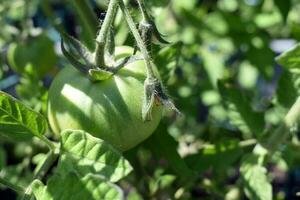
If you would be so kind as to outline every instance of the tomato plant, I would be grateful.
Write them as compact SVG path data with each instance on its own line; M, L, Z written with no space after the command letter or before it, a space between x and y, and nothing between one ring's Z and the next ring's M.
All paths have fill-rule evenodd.
M147 138L156 128L161 119L162 113L162 105L154 105L153 114L153 120L144 122L142 118L142 101L144 88L143 84L146 78L146 68L143 61L139 60L126 65L114 75L105 81L94 82L72 67L65 67L57 76L53 82L49 91L48 110L48 117L51 127L57 135L63 130L67 129L84 130L95 136L105 140L122 150L128 150ZM121 59L132 54L134 49L127 47L116 47L116 57Z
M0 6L0 199L43 200L116 200L169 199L280 200L299 199L300 144L299 120L300 116L299 61L300 43L300 2L296 0L212 0L80 0L70 1L44 0L2 0Z

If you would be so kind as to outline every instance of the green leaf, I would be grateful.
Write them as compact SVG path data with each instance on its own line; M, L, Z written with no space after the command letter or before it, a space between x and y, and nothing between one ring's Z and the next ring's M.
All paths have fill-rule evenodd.
M243 181L244 187L245 192L248 198L252 200L272 200L272 187L269 181L268 180L266 173L267 171L265 167L260 164L259 163L259 156L254 154L251 154L246 156L241 165L240 170Z
M286 68L299 68L300 66L300 44L297 44L297 45L288 50L277 57L276 56L276 61L281 65Z
M16 139L25 139L30 138L33 136L41 137L45 133L47 129L47 122L45 118L41 114L37 113L31 109L24 105L19 101L11 96L1 91L0 92L0 132L5 136Z
M61 142L61 146L63 154L61 155L58 166L58 169L62 174L71 171L75 171L82 176L88 173L92 173L99 174L103 176L112 182L116 182L127 175L131 172L132 168L128 161L123 158L120 152L114 149L113 147L102 140L94 137L83 131L76 130L66 130L62 133Z
M295 80L293 79L295 78L293 74L287 70L284 69L282 73L278 82L276 93L277 93L277 99L280 104L286 108L290 108L294 103L299 93L294 83Z
M264 128L264 114L262 113L254 112L249 101L243 96L241 91L228 81L222 81L218 82L219 91L225 101L225 104L228 110L228 115L230 119L232 124L238 128L241 131L247 135L252 134L259 136L263 132Z
M71 172L63 175L56 174L50 178L46 186L39 180L35 180L32 184L32 189L35 196L37 200L86 200L84 199L93 200L119 200L124 199L123 194L121 190L118 186L108 182L101 176L92 174L88 174L83 177L78 177L75 172Z

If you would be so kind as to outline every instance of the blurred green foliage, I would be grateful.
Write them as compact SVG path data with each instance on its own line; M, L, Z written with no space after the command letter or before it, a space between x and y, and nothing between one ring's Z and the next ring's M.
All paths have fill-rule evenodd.
M288 174L299 168L300 160L296 152L299 150L298 130L293 130L289 141L280 145L279 151L274 154L265 163L260 163L260 159L267 157L263 152L253 152L253 147L258 143L263 143L281 122L284 116L299 95L299 60L294 58L298 53L299 46L284 56L278 58L278 63L285 67L277 65L274 57L291 47L290 42L295 43L300 40L300 2L295 0L154 0L148 0L147 4L159 30L170 45L153 45L153 60L157 66L169 94L183 115L177 116L167 110L165 119L154 134L142 144L124 154L134 168L134 172L118 184L126 191L128 200L149 199L224 199L229 200L246 199L287 199L296 198L293 192L296 184L287 189ZM60 42L59 33L62 29L79 38L92 49L94 38L99 26L99 18L107 5L101 1L78 1L90 3L86 10L93 12L88 14L74 1L66 0L62 1L50 0L41 1L3 0L0 4L0 89L8 91L16 96L26 104L45 115L46 111L47 91L50 81L61 67L70 64L61 55L60 50L57 46ZM5 56L9 45L17 41L29 41L29 37L44 34L55 43L56 59L44 60L54 66L41 77L34 76L33 69L25 71L18 75L17 84L10 84L15 75ZM27 183L31 174L30 165L37 165L33 158L46 150L44 146L30 142L22 145L0 138L0 176L6 176L14 182ZM120 11L115 19L115 44L135 46L133 38L129 33ZM134 0L127 1L137 22L141 20ZM50 129L47 134L53 138ZM269 191L272 185L273 192ZM279 47L277 41L281 41Z

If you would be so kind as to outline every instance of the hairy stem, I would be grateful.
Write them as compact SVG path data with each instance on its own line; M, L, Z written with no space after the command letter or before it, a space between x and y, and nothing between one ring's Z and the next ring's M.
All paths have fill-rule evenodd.
M147 77L151 79L155 79L155 77L153 69L151 64L151 60L149 54L149 53L147 50L147 48L140 34L139 33L138 29L137 29L132 17L131 16L123 1L124 0L119 0L119 5L123 13L124 14L129 27L136 41L138 46L142 53L146 64L147 70Z
M300 116L300 97L298 97L296 101L290 109L289 111L283 120L281 124L274 132L268 140L265 146L270 152L274 152L278 147L281 143L285 141L291 131L297 124L299 120Z
M105 58L105 47L109 31L115 18L116 13L118 6L118 0L110 0L107 12L104 20L99 33L96 39L96 51L95 62L97 67L106 67Z
M59 153L59 148L54 149L56 150L51 151L48 153L46 158L42 165L38 166L37 167L35 170L34 176L32 180L33 181L37 179L41 180L46 174L52 166L57 159L60 154ZM26 190L22 199L23 200L31 200L33 197L32 193L32 189L31 186L28 186L26 189Z
M0 177L0 185L3 185L11 189L11 190L15 190L14 191L21 194L24 193L24 188L23 188L20 186L14 184L4 178Z

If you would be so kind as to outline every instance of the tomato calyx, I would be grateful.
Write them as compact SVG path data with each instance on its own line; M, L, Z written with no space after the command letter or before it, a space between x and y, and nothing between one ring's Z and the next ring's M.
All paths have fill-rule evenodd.
M180 115L180 111L176 108L174 104L166 94L166 90L164 89L160 80L156 78L147 78L144 83L144 95L142 111L142 115L143 121L151 121L152 119L152 111L154 106L158 106L161 105L174 111L178 114Z
M113 55L113 51L109 52L107 60L111 60L109 66L97 66L94 59L95 53L88 50L88 48L75 38L65 33L62 34L61 46L62 52L67 59L77 70L85 75L92 81L101 81L105 80L109 78L115 74L122 68L127 65L131 63L139 60L143 60L143 57L139 55L128 56L124 58L115 60ZM68 42L69 51L66 49L64 40Z

